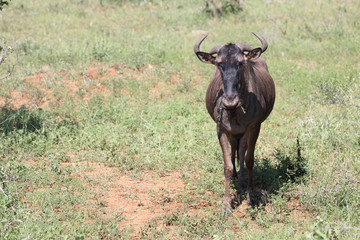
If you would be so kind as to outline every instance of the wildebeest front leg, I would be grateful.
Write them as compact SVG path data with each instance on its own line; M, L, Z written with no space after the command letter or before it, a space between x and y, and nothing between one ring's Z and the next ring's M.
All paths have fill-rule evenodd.
M257 125L250 127L247 134L247 150L245 160L246 165L248 172L248 178L247 191L248 189L247 199L249 204L254 204L253 193L254 188L253 179L253 174L254 158L254 154L256 142L259 135L260 129L261 124L257 124Z
M222 133L217 136L219 136L219 140L223 154L224 166L225 185L224 206L224 207L226 215L228 215L229 211L231 211L231 205L230 188L231 178L233 174L232 154L231 140L230 139L226 134Z

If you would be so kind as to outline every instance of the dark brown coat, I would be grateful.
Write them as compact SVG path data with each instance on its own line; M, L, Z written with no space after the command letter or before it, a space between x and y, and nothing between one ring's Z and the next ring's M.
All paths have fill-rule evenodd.
M195 44L194 51L200 60L206 63L214 64L216 67L212 80L207 90L206 97L206 108L212 118L217 124L217 131L220 144L222 149L224 161L225 189L225 207L231 210L231 202L229 190L231 177L237 177L240 182L240 186L244 186L244 160L246 164L248 172L248 182L247 186L248 194L248 200L251 204L251 193L253 189L253 178L252 171L254 163L254 154L255 146L259 133L261 124L269 115L273 108L275 97L275 88L273 80L269 73L265 62L260 56L267 48L267 43L261 36L254 34L262 43L262 48L253 48L246 44L242 43L223 45L216 46L208 52L201 52L199 49L201 43L206 37L206 36L201 39ZM237 154L240 165L239 177L235 168L235 157Z

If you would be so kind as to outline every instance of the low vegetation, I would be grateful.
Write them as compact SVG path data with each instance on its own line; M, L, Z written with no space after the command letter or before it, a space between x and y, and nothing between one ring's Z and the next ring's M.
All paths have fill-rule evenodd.
M0 13L1 46L11 46L12 51L0 66L0 76L5 76L15 67L11 75L1 80L0 95L0 239L131 239L135 237L149 239L316 239L360 239L360 87L360 66L358 50L360 35L358 16L359 2L354 0L334 1L329 0L297 1L246 1L243 10L211 17L204 9L204 1L128 0L26 1L12 0ZM276 85L277 97L273 112L263 126L257 145L254 176L258 201L255 207L247 206L244 195L237 195L233 186L233 215L225 220L221 213L223 190L223 164L214 124L206 112L204 97L213 70L212 66L199 63L192 50L195 42L205 33L209 33L204 49L223 43L239 41L257 45L251 31L259 33L267 39L270 48L263 54Z

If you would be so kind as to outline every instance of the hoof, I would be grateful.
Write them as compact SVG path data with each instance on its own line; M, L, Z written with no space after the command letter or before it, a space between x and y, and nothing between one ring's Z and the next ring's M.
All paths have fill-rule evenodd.
M223 206L222 211L222 216L225 218L227 218L231 216L233 212L233 209L230 207Z
M247 189L247 183L245 179L240 177L238 180L239 188L239 192L245 192Z
M247 204L252 207L253 207L257 204L254 203L256 202L254 201L250 199L251 200L247 200Z
M248 191L247 194L247 201L248 205L253 206L255 206L254 195L253 191Z
M230 198L226 198L225 196L222 209L222 216L226 218L230 216L232 214L233 210L231 204L231 200Z
M245 187L240 185L239 190L238 188L238 193L242 194L246 194L245 193L247 189L245 185Z
M241 205L242 203L246 198L246 191L245 189L241 189L236 192L235 198L232 202L232 206L234 206L234 208L235 208Z

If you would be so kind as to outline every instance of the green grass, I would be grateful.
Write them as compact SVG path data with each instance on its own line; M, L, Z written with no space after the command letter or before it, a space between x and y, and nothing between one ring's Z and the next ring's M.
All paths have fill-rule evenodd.
M12 76L1 81L0 144L0 239L131 239L137 231L120 225L126 220L121 214L104 214L103 196L108 192L108 183L104 180L84 177L89 170L79 171L73 165L97 162L116 169L118 173L142 179L144 173L151 172L153 177L179 171L187 189L176 199L185 206L157 216L141 228L137 237L151 239L307 239L360 239L360 97L360 75L358 45L360 41L360 31L358 17L359 2L354 0L334 1L329 0L289 1L246 1L244 11L213 18L204 13L205 1L168 1L164 0L142 1L85 0L73 1L12 1L0 14L0 40L15 49L0 67L0 77L16 66ZM233 216L226 220L221 217L221 204L224 188L222 154L216 138L215 126L206 111L204 101L206 89L212 75L213 67L199 62L192 52L193 46L202 35L202 30L210 34L201 47L206 50L217 44L232 42L246 42L254 46L259 44L252 31L259 33L268 40L269 49L263 54L276 85L277 98L273 112L263 126L256 148L255 181L258 191L259 205L253 208L237 207ZM201 212L193 212L194 207L205 199L211 206L200 207ZM163 193L162 204L173 201ZM97 75L91 76L90 71L95 68ZM18 103L20 98L24 100L25 106ZM110 68L116 69L116 74L111 74Z

